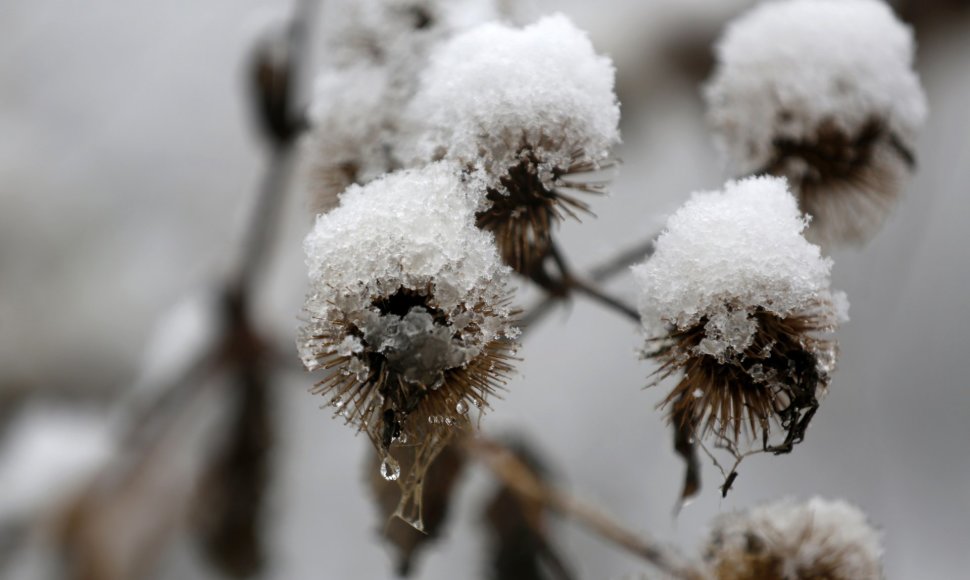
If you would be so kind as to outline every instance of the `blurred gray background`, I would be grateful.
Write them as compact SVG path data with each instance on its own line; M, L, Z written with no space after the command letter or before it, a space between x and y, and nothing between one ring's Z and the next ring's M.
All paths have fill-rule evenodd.
M158 318L227 270L265 162L243 100L242 67L258 14L281 5L255 0L171 0L164 2L5 0L0 6L0 437L17 437L26 415L46 406L82 410L93 430L108 423L114 402L133 386ZM634 355L640 339L629 322L582 299L560 308L527 336L518 373L483 425L489 433L522 432L546 455L564 486L631 526L695 553L714 514L785 496L845 498L861 506L884 532L888 578L964 578L970 566L970 299L967 216L970 211L970 13L957 2L913 2L900 6L918 29L918 67L929 99L930 117L918 145L919 170L889 222L866 247L835 252L834 285L849 295L851 322L840 331L840 368L804 443L789 457L757 456L743 463L733 492L723 501L716 489L721 477L706 461L702 495L676 517L672 515L683 472L657 404L664 389L643 390L653 366ZM588 31L598 49L615 57L623 113L623 164L610 197L595 202L596 219L564 224L560 231L567 253L584 269L651 235L692 190L717 188L727 176L710 143L698 90L710 61L706 48L724 23L749 1L669 0L554 3L534 1L536 12L562 10ZM378 519L361 484L367 440L333 419L307 391L314 379L293 371L275 383L279 426L269 518L272 550L269 578L390 578L390 559L377 540ZM260 304L260 321L285 349L291 347L304 290L301 242L310 224L305 189L298 181L286 207L286 224ZM480 503L492 489L489 476L476 470L467 477L447 536L419 562L418 578L477 578L483 568ZM584 579L638 578L647 566L565 522L557 522L556 536ZM158 578L212 578L189 545L174 545ZM624 274L609 288L633 301L631 279ZM36 568L17 564L7 572L31 579ZM0 468L0 496L7 494L11 473Z

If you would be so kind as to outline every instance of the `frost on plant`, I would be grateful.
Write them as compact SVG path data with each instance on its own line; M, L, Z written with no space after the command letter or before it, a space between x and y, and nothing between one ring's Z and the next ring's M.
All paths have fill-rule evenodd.
M693 438L713 433L720 443L738 444L744 432L751 438L760 437L766 450L785 453L801 440L835 369L836 343L825 335L846 317L847 303L843 294L829 291L830 259L821 257L819 249L801 236L807 224L782 178L764 177L726 183L723 191L695 193L669 220L657 242L654 257L633 269L639 288L639 306L647 337L644 353L659 362L656 382L677 374L678 382L661 404L670 409L670 417ZM786 436L777 446L769 441L772 423L780 425Z
M564 216L588 209L587 203L566 191L601 192L605 184L587 175L600 169L618 140L619 107L613 90L615 71L610 60L595 53L589 39L564 16L556 14L520 30L494 22L474 28L437 47L422 74L420 86L407 110L409 163L419 163L442 158L458 161L467 171L481 172L483 195L478 214L478 226L494 232L505 261L522 273L547 254L552 224Z
M847 502L814 498L806 502L785 500L761 506L746 512L724 514L715 520L705 557L714 579L725 580L803 579L822 578L829 580L875 580L882 578L881 563L882 550L879 533L868 524L865 514Z
M308 322L302 331L299 348L307 369L326 369L330 372L315 388L350 423L365 431L386 461L382 468L385 479L401 479L403 487L419 485L426 467L455 431L469 426L468 409L486 406L489 395L505 381L517 331L511 324L507 267L501 263L490 235L474 227L474 203L457 167L442 161L418 170L399 171L362 186L353 186L341 196L341 206L319 217L305 244L311 287L305 306ZM392 445L419 445L412 472L403 474L389 452Z
M925 97L913 67L914 43L912 31L898 20L886 4L878 0L787 0L762 4L729 25L716 47L717 67L706 89L709 117L724 153L736 174L768 173L787 177L800 202L801 209L814 217L809 235L823 242L865 241L878 229L892 208L914 163L913 144L926 114Z

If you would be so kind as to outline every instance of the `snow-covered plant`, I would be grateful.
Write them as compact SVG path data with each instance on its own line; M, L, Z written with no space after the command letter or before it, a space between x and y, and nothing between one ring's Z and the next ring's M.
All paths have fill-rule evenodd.
M587 194L604 193L621 122L613 62L561 13L519 27L501 19L508 0L347 0L325 4L327 29L311 105L304 105L299 77L308 56L315 1L299 0L294 15L257 41L248 70L252 109L271 160L236 263L205 305L205 340L188 343L182 327L176 340L190 353L164 378L145 373L146 393L127 415L116 458L64 507L55 528L72 578L145 578L176 534L190 530L206 558L227 577L252 578L263 572L263 505L271 463L273 363L253 308L296 148L305 131L315 221L304 242L309 284L296 345L305 368L316 373L312 393L373 445L368 480L387 541L397 547L397 571L407 575L418 552L441 533L467 464L485 465L501 483L485 511L494 575L503 578L574 577L548 534L550 511L563 515L647 561L665 576L684 580L877 579L882 575L880 538L859 510L843 501L780 502L716 518L702 561L625 528L557 487L553 473L526 442L503 440L475 431L484 413L512 377L521 334L556 302L580 293L631 319L641 333L639 353L654 365L653 386L674 379L660 403L674 431L674 448L687 464L681 502L700 491L699 451L703 450L725 477L721 493L730 491L740 462L751 453L789 453L802 442L833 378L839 349L833 334L847 318L848 298L831 288L832 261L816 243L865 240L883 222L915 162L914 141L926 114L925 97L913 68L914 36L880 0L781 0L760 4L729 25L715 48L715 70L704 91L711 123L734 176L718 190L693 193L661 231L585 275L575 272L554 237L559 221L590 210ZM41 461L47 441L12 430L22 441L0 465L0 480L12 481L14 502L0 508L0 576L5 555L19 550L50 489L32 485L53 463ZM638 309L599 287L607 276L632 268ZM523 317L512 302L514 282L545 292ZM618 385L603 380L585 391L608 402ZM98 465L109 447L100 435L89 446ZM597 430L582 414L567 419L578 429ZM714 452L729 452L736 462L726 471Z
M785 500L756 507L748 511L724 514L714 521L705 556L713 577L722 580L807 579L822 578L829 580L879 580L882 576L880 535L869 523L865 515L856 507L844 501L831 501L816 497L804 502Z
M487 407L489 395L505 381L517 331L511 320L507 267L502 264L490 235L474 226L474 201L455 164L440 162L418 169L395 172L363 186L353 186L342 195L340 207L320 216L305 242L311 289L305 305L308 322L301 331L300 350L307 369L329 368L330 374L314 387L350 423L365 431L385 460L384 476L396 480L401 472L389 452L392 445L405 443L426 448L426 457L403 482L421 478L428 463L455 432L470 425L469 409Z
M337 205L337 196L350 184L364 184L402 165L397 146L401 139L403 111L417 89L419 73L426 68L429 53L438 45L459 32L497 18L499 11L493 0L354 0L334 3L328 15L331 29L326 42L325 61L315 83L313 102L309 113L312 130L307 149L312 188L310 207L315 214L327 211Z
M587 36L563 16L557 14L520 29L497 23L486 24L459 35L436 48L422 74L419 89L408 108L410 164L442 158L456 160L468 171L481 173L484 179L478 225L494 233L504 260L519 272L527 273L549 253L553 224L565 215L575 216L575 211L588 211L588 205L569 192L602 192L604 183L583 177L600 169L607 160L611 147L619 142L619 106L613 90L615 71L610 59L596 54Z
M760 177L727 183L722 191L697 193L669 219L657 242L653 257L633 269L639 288L639 307L647 338L644 353L658 361L657 381L679 373L679 382L661 404L671 407L670 417L688 430L690 438L712 433L737 445L743 430L751 437L760 436L765 448L784 453L801 440L827 386L836 360L836 343L824 335L845 319L847 303L843 294L830 291L831 261L801 235L809 220L802 216L783 178ZM772 422L778 422L787 435L778 447L768 446Z
M878 229L894 205L906 177L914 165L914 141L926 115L925 97L913 67L914 45L912 30L897 19L887 4L880 0L784 0L761 4L729 25L715 47L717 67L705 90L711 124L733 171L739 175L768 173L787 177L804 211L814 217L809 233L816 239L829 243L866 241Z
M552 237L557 221L589 209L586 200L573 194L604 192L601 174L619 140L619 109L611 59L597 54L586 35L560 14L523 27L484 21L496 15L484 0L462 20L447 2L368 1L351 11L318 82L311 114L317 220L305 243L311 282L299 344L305 367L326 373L314 388L346 421L369 435L381 465L371 483L383 511L437 536L463 460L477 453L532 510L557 509L589 518L500 445L453 436L471 431L470 407L486 408L490 397L508 378L519 332L514 324L509 285L513 270L557 300L578 290L635 319L645 338L640 352L657 363L654 384L673 376L677 382L661 402L675 428L675 447L689 465L682 500L700 486L696 452L706 436L740 460L750 452L788 453L802 441L832 378L838 349L832 334L847 317L848 299L830 288L832 261L810 240L862 239L882 220L912 164L912 143L925 114L924 96L912 68L913 36L876 0L783 0L756 8L731 25L717 47L717 68L705 91L716 136L739 178L718 191L696 192L670 219L644 262L634 268L639 311L574 274ZM804 574L867 578L878 573L878 542L850 528L865 519L849 507L813 501L806 506L782 504L719 520L706 563L684 564L652 547L641 550L659 569L681 578L799 577ZM388 525L384 535L400 549L402 571L426 539ZM460 460L437 476L431 464L446 446ZM427 489L435 506L431 529L422 529L421 508ZM726 494L736 473L733 467L721 489Z

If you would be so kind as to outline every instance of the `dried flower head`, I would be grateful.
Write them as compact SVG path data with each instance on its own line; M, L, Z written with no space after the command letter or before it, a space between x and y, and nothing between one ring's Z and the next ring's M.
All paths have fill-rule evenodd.
M369 62L388 66L396 77L402 80L409 76L414 77L420 69L429 50L437 43L473 26L500 18L502 11L494 0L343 0L327 3L324 7L324 35L327 41L326 59L340 67L362 62Z
M325 70L316 78L313 102L309 112L312 130L307 141L307 159L310 171L310 210L315 214L326 212L337 206L339 194L352 184L364 184L391 170L393 163L384 144L389 140L386 121L387 94L389 81L387 70L382 66L362 63L354 66Z
M355 0L333 3L325 19L328 26L326 59L323 70L317 77L310 117L312 131L308 153L311 212L324 213L337 205L338 195L351 184L364 184L401 165L395 150L402 111L415 92L420 71L426 67L428 54L433 47L458 32L496 17L497 10L492 0Z
M821 257L819 248L807 242L800 234L807 224L782 178L762 177L726 183L723 191L697 193L670 218L650 260L633 268L640 290L639 307L648 337L644 353L660 363L655 383L680 372L678 383L661 404L695 438L714 432L720 442L739 443L744 433L750 438L760 437L766 450L785 453L801 440L827 386L836 360L836 343L825 335L846 318L847 304L843 294L829 291L830 259ZM786 436L777 447L769 441L773 422L781 426Z
M717 68L705 91L710 117L721 147L735 171L741 174L767 173L787 177L800 202L801 209L814 217L809 236L822 242L861 242L871 237L889 214L914 163L913 144L926 115L925 97L913 68L914 43L912 31L896 18L887 4L878 0L787 0L761 4L731 23L716 46Z
M587 203L573 196L570 191L601 193L606 184L590 174L604 167L610 148L618 142L619 107L613 89L615 72L610 59L595 54L589 39L564 16L558 14L518 30L498 23L485 24L459 35L436 48L422 74L420 87L407 111L410 140L405 147L413 164L443 158L459 161L467 171L480 173L483 195L478 212L478 226L494 232L505 262L524 273L548 252L552 225L566 215L575 216L577 211L588 211Z
M882 549L878 532L871 527L861 510L843 501L828 501L818 497L803 503L786 500L758 507L749 511L722 515L715 520L705 557L714 578L721 580L877 580L882 578L881 563Z
M486 407L489 396L505 381L517 331L511 323L507 269L500 261L490 235L474 227L474 207L456 166L440 162L421 169L392 173L363 187L353 186L341 196L341 206L320 217L305 242L311 289L305 307L309 320L302 330L299 347L307 369L327 369L329 373L315 388L347 421L367 433L386 460L382 468L388 480L400 477L399 467L388 452L392 444L421 445L422 451L403 481L407 487L418 483L430 461L456 430L469 426L468 412L471 407Z

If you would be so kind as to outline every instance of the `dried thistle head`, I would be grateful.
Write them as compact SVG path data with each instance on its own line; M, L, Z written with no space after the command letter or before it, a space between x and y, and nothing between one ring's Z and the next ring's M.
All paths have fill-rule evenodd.
M388 120L388 95L390 80L386 67L367 63L358 63L351 66L324 70L315 80L314 97L309 113L312 130L305 144L304 155L308 169L309 204L312 214L326 213L338 205L338 195L351 185L367 183L390 170L393 163L384 144L389 140Z
M814 498L802 503L786 500L758 507L747 512L726 514L716 519L706 551L705 558L713 577L719 580L877 580L882 578L881 561L882 549L878 532L870 526L864 514L857 508L845 502Z
M764 177L727 183L722 192L697 193L671 217L651 259L634 269L641 290L640 309L648 337L643 353L659 362L654 384L673 375L679 380L660 405L669 408L669 417L695 439L713 434L719 442L737 445L743 441L759 440L766 450L783 453L802 440L833 372L838 347L828 335L845 317L845 297L829 290L830 259L822 258L818 247L807 242L801 234L806 225L783 179ZM773 426L780 426L785 434L781 442L770 439Z
M382 472L388 480L401 479L407 498L423 477L429 463L456 432L471 426L467 413L473 407L483 408L509 375L517 330L512 326L507 268L501 264L491 237L474 226L474 206L455 165L439 162L418 170L398 172L345 192L338 208L320 217L305 243L312 290L305 304L308 321L301 331L299 348L307 369L328 371L314 389L349 423L366 433L385 460ZM421 459L413 462L410 472L403 473L390 453L392 445L418 445Z
M610 59L596 55L588 38L563 16L557 14L520 30L492 22L456 36L434 50L406 116L409 138L402 148L408 161L416 164L443 158L458 161L480 184L478 226L493 232L505 262L524 274L548 253L553 224L565 217L588 211L587 202L573 197L574 193L601 193L606 185L594 173L609 166L609 149L618 142L619 107L613 89L615 72Z
M764 173L787 177L798 198L801 209L813 217L813 226L808 229L807 236L818 243L831 244L840 242L863 243L877 231L895 206L910 170L915 167L915 160L908 146L902 144L881 119L872 118L850 135L833 121L823 121L813 136L800 141L783 137L775 138L772 158L764 168Z
M317 75L309 119L312 129L305 154L310 194L309 207L313 214L324 213L337 206L339 194L352 184L362 185L401 166L397 152L402 111L415 92L420 71L424 69L431 49L458 32L499 16L494 0L353 0L324 5L326 50L323 70Z
M900 23L886 3L875 0L787 0L760 5L730 24L716 46L717 68L706 89L709 117L721 147L734 170L740 174L766 173L787 177L803 211L814 216L808 237L824 243L864 242L877 231L893 207L914 164L913 143L926 115L925 97L913 67L914 42L911 29Z
M579 221L579 213L590 213L589 205L585 201L574 196L572 192L601 194L606 192L606 181L587 178L606 166L585 160L581 151L574 151L570 160L552 168L545 177L537 149L522 136L517 147L520 162L505 169L497 184L485 185L485 208L476 213L476 224L482 229L494 233L503 261L518 272L528 273L550 252L554 225L568 216Z
M660 363L656 382L675 374L681 378L660 405L670 408L670 417L696 437L703 437L712 432L721 440L739 444L743 432L762 441L766 449L783 453L802 440L829 382L831 365L837 350L835 342L824 335L837 324L831 304L820 304L810 310L795 311L783 317L758 306L751 314L743 310L702 319L695 325L685 330L672 329L668 334L653 340L656 349L648 354ZM746 346L719 353L708 348L712 338L734 332L741 327L752 327L753 335ZM784 441L778 446L768 445L772 424L777 424L785 433ZM724 323L734 328L723 329Z

